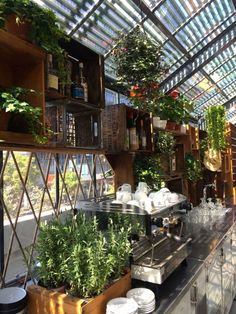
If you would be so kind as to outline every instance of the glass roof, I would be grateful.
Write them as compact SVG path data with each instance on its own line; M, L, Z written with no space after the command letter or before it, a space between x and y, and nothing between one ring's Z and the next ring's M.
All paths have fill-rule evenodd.
M163 52L170 67L169 71L161 85L161 89L167 92L176 88L188 98L193 100L195 104L195 110L198 115L202 115L202 110L210 105L223 104L232 111L236 110L234 107L236 94L236 47L235 43L236 35L236 15L235 0L124 0L33 0L39 4L50 8L55 12L64 28L65 32L97 52L105 56L105 72L107 76L115 78L115 67L110 53L114 45L114 41L120 32L126 34L142 21L145 31L156 41L163 46Z

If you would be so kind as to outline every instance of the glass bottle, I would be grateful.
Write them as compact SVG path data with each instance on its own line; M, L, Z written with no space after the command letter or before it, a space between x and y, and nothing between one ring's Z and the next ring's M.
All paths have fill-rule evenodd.
M58 76L57 71L54 67L53 62L53 58L52 54L48 54L47 63L47 88L49 89L53 89L58 90Z
M72 85L72 97L76 99L80 99L84 100L84 87L82 86L81 79L81 70L80 65L76 72L75 79Z
M84 76L84 67L82 62L79 63L80 75L80 81L82 88L83 86L84 94L84 101L87 102L88 102L88 85L86 80Z
M143 125L143 121L141 118L140 123L139 139L140 144L139 148L143 150L146 150L147 146L146 133Z
M136 124L135 120L133 116L133 115L132 111L129 115L128 123L129 133L129 146L131 150L137 150L139 146L138 139L137 131L136 128Z

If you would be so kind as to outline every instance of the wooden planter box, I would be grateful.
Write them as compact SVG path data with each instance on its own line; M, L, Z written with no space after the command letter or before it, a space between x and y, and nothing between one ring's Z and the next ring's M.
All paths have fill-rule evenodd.
M34 285L27 287L28 295L28 302L27 313L34 314L105 314L106 310L106 305L108 301L114 298L119 297L125 296L127 292L131 287L131 273L129 272L98 296L94 298L89 300L76 298L71 297L63 293L56 292L48 290L40 286Z

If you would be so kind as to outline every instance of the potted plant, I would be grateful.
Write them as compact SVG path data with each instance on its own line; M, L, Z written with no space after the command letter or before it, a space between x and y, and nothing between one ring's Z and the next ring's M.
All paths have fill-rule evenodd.
M39 284L44 287L50 288L58 288L66 285L67 271L67 267L68 259L70 256L74 233L73 232L73 226L69 224L71 223L71 219L63 221L60 216L54 218L40 226L40 233L37 240L36 247L37 256L36 259L38 267L36 268L35 273L39 280Z
M130 100L138 108L146 110L149 102L152 98L152 93L156 93L158 86L158 82L160 82L168 69L163 57L162 49L155 41L150 38L140 26L138 26L126 36L122 35L118 38L116 47L113 51L113 56L116 64L117 80L118 84L123 85L126 89L131 91Z
M181 96L175 98L170 95L164 94L158 94L154 102L149 105L149 110L153 112L154 115L159 116L162 120L166 120L168 121L167 126L167 128L171 130L175 130L176 126L176 123L180 124L183 123L188 123L190 118L190 115L193 110L193 103L188 100L188 99L181 95Z
M64 59L64 50L60 47L59 42L61 39L65 39L65 35L63 31L60 27L56 16L52 10L42 7L30 0L1 0L0 7L0 28L4 28L11 32L17 32L16 34L24 39L28 38L28 40L35 44L50 54L54 56L58 65L58 75L60 80L65 80L66 73ZM22 34L22 27L27 32ZM13 27L8 23L13 22L14 23Z
M28 288L29 297L28 310L32 313L40 309L40 314L47 314L56 311L61 311L66 312L70 307L70 312L77 313L93 313L93 308L99 309L99 313L105 312L106 303L113 297L124 296L130 287L131 280L130 273L124 276L118 281L113 284L113 279L122 274L127 265L129 256L131 252L131 247L128 237L130 232L130 228L118 228L112 225L106 230L101 231L96 217L85 218L85 214L80 212L75 216L69 215L66 220L61 218L56 217L49 222L41 225L36 247L37 259L39 266L37 273L44 285L54 286L57 284L64 283L66 287L68 295L62 294L57 292L52 294L50 291L34 285Z
M34 90L25 89L20 87L15 87L1 92L0 97L0 109L5 112L15 114L10 116L8 127L8 131L19 131L23 133L30 132L33 136L35 142L39 144L44 144L48 141L48 137L46 136L47 132L49 136L52 132L50 129L44 126L41 120L42 112L41 108L32 106L28 102L24 100L26 96L33 93L35 94Z

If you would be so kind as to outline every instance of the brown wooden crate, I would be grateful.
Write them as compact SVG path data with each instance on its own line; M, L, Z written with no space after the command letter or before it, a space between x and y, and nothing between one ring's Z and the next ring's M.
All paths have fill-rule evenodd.
M27 309L29 314L104 314L106 310L106 305L108 301L114 298L118 297L125 296L127 292L131 287L131 273L129 272L98 296L89 300L86 304L86 300L77 298L74 298L62 293L51 291L39 286L33 285L27 287L28 297L28 302Z
M103 148L109 152L114 152L125 151L126 149L125 144L127 132L126 129L126 109L125 105L112 105L106 107L103 113L102 121L103 129Z

